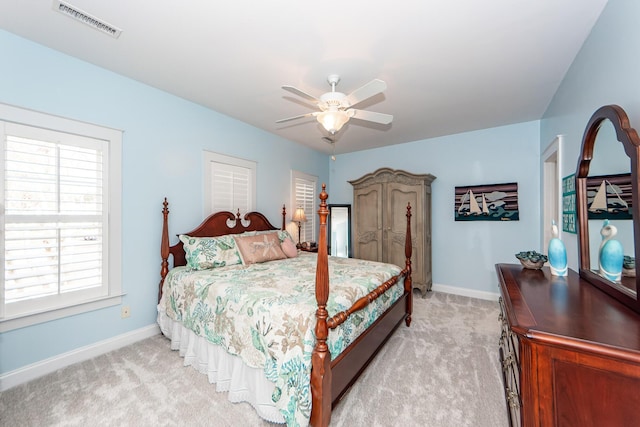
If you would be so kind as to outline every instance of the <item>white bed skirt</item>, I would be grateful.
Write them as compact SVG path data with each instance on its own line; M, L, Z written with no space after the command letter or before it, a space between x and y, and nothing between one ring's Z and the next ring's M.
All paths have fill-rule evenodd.
M265 378L263 369L249 367L239 357L228 353L218 345L209 343L206 339L198 336L193 332L167 316L164 310L158 305L158 323L163 334L171 340L171 350L179 350L179 355L184 358L184 365L193 367L202 373L207 375L210 383L216 384L216 392L228 392L228 400L233 403L242 402L248 402L254 407L258 415L267 421L284 424L285 420L272 401L271 398L275 385Z

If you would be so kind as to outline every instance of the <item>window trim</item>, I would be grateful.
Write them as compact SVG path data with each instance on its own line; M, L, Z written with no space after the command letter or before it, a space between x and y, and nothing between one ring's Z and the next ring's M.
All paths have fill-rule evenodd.
M115 129L23 108L0 103L0 121L72 134L83 135L91 138L105 140L108 144L107 157L105 161L109 169L108 176L108 182L104 185L109 189L108 202L109 228L109 246L105 258L108 263L108 290L106 295L70 304L66 306L19 314L5 318L3 293L0 293L0 332L4 332L73 315L84 313L111 306L118 305L122 303L122 224L122 131ZM4 207L2 206L2 217L0 225L4 226Z
M257 179L257 163L253 161L209 151L203 149L203 176L204 182L203 189L204 193L203 214L204 219L213 213L213 192L211 184L212 175L211 168L211 162L220 163L250 169L252 173L250 184L250 202L249 211L253 211L256 209ZM243 215L249 212L240 212Z

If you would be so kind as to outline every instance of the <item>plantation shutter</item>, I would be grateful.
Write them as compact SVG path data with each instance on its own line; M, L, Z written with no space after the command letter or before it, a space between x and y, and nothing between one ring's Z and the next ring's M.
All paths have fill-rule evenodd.
M315 191L316 185L316 181L296 176L294 179L295 203L295 208L300 207L304 209L307 221L301 224L301 241L315 241L315 226L317 219L316 196Z
M3 227L3 294L6 314L44 309L61 304L62 297L66 303L94 298L108 293L106 268L108 211L105 167L107 146L105 141L64 133L4 122L4 144L2 155L2 190L4 206Z
M230 164L217 162L212 162L212 181L211 186L213 194L212 201L212 212L225 211L229 211L235 213L239 210L243 215L253 209L252 203L251 186L253 170L245 167Z

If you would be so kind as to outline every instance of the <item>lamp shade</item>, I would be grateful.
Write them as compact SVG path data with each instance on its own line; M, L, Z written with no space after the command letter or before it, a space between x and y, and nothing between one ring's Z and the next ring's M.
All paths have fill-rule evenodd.
M332 134L334 134L339 131L342 127L350 118L349 114L345 111L324 111L316 116L318 122L322 124L325 129Z
M292 220L296 222L306 222L306 216L303 208L301 207L297 208L296 207Z

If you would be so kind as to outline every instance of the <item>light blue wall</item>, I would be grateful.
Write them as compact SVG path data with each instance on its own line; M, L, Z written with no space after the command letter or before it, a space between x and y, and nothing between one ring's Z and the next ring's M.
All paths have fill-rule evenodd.
M337 156L336 161L331 163L331 177L329 199L331 203L352 203L353 191L349 181L382 167L401 169L414 173L431 173L437 177L432 186L432 216L433 284L463 288L483 292L498 293L494 264L501 262L516 262L514 254L523 250L539 250L539 226L540 220L539 191L539 121L534 121L514 125L454 135ZM518 182L520 220L511 222L492 222L488 221L454 222L454 187L458 186L505 183Z
M271 221L278 224L279 207L288 201L290 168L319 176L319 182L329 182L330 203L352 203L352 187L346 182L385 166L438 176L433 185L433 246L434 284L497 293L494 263L514 261L514 252L527 249L541 250L540 178L540 154L559 133L565 135L563 176L573 173L585 124L599 106L616 102L627 110L633 126L640 127L640 57L640 37L636 34L640 3L633 0L610 0L594 29L562 83L543 120L444 137L338 156L334 163L322 155L202 107L0 31L0 51L3 65L0 69L0 102L2 102L125 130L123 153L123 286L127 294L124 302L131 306L132 318L122 321L118 307L0 334L0 373L154 323L159 268L160 213L162 197L167 196L171 204L171 230L189 229L202 218L201 151L206 149L258 161L258 209L268 214ZM520 221L507 223L453 221L454 186L518 181ZM576 263L575 237L564 233L571 262Z
M0 30L0 102L123 130L123 230L122 279L125 304L131 307L131 318L122 320L118 306L0 334L0 373L5 373L26 365L155 323L160 263L159 247L162 222L162 199L166 196L170 203L170 234L190 230L202 220L203 187L202 150L205 149L258 162L257 183L257 209L265 213L275 226L281 223L280 211L283 203L289 204L290 170L294 169L318 176L320 182L329 182L328 156L275 136L200 106L25 40Z
M541 152L559 134L563 134L565 143L563 155L562 177L575 173L584 130L592 114L602 105L617 104L626 110L632 127L640 130L640 37L638 31L638 23L640 19L640 2L633 0L609 0L594 28L572 64L541 121ZM577 236L565 232L562 237L566 244L570 267L577 268L578 263Z

